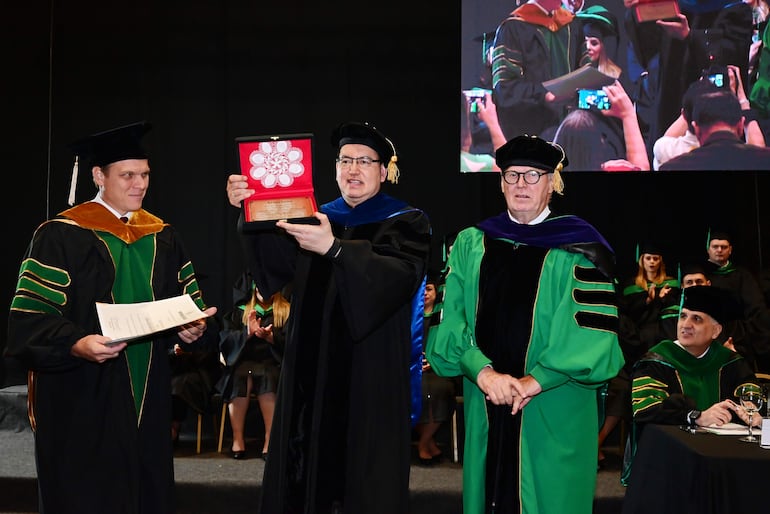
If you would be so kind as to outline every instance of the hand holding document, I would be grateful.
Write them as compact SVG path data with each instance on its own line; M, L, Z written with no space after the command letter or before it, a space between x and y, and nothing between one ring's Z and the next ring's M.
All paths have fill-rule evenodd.
M541 83L549 91L559 100L563 100L572 98L576 96L579 89L591 89L595 90L614 83L616 79L601 72L590 64L587 64L569 73Z
M138 338L196 321L208 316L205 312L201 311L189 295L185 294L180 296L156 301L126 304L96 303L97 314L102 330L103 335L113 339L107 345L112 345Z

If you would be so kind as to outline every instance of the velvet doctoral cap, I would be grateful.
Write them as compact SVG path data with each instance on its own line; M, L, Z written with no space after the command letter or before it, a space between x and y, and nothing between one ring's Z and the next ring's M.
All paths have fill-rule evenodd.
M75 155L75 159L70 190L69 204L73 206L77 180L80 161L89 168L95 166L103 167L116 162L131 159L147 159L148 155L142 145L142 137L152 128L149 123L142 121L93 134L73 142L68 145Z
M688 287L683 289L683 293L682 308L707 314L723 325L739 316L738 306L736 299L730 291L716 286L700 285Z
M558 145L547 141L536 136L522 135L513 138L497 149L495 153L496 163L500 169L504 170L513 165L529 166L549 172L559 171L568 164L568 160L562 148Z
M348 122L340 125L333 131L331 138L332 145L339 152L342 146L349 144L361 144L369 147L376 151L382 164L386 166L388 170L388 180L393 183L398 183L399 171L396 163L398 159L394 145L386 136L375 127L367 122Z

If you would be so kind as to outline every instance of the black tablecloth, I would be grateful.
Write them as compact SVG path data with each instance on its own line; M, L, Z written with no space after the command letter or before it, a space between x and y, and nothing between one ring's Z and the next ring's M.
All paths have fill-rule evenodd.
M648 425L644 430L634 458L632 472L623 505L622 514L663 514L667 513L686 514L755 514L766 511L767 497L770 492L770 449L761 449L757 443L739 442L740 436L730 435L718 435L700 432L693 434L674 426L660 425Z

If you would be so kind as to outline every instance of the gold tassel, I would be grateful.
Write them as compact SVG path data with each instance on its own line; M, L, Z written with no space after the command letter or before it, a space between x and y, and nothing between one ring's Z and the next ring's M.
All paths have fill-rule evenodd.
M78 160L78 156L76 156L75 161L73 168L70 188L68 200L68 205L73 206L75 202L76 191L78 174L79 167Z
M387 180L393 184L397 184L400 176L400 171L396 163L397 161L397 156L393 155L390 160L387 166Z
M563 168L563 162L566 157L565 153L563 149L560 145L555 143L550 143L554 146L560 150L562 155L562 159L560 161L556 166L554 170L554 174L552 182L554 191L562 196L565 185L560 173Z
M400 176L400 171L396 163L398 159L396 150L394 145L391 140L383 136L392 149L393 154L390 159L387 165L387 180L393 184L397 184Z

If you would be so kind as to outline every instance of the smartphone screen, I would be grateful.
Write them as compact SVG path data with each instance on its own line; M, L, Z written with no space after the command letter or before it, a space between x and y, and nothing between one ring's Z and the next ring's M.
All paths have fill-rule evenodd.
M725 76L722 72L708 75L708 80L718 88L722 88L726 87Z
M606 94L603 90L598 90L580 89L578 92L578 108L583 109L590 109L594 107L600 110L606 110L610 108L610 102Z

